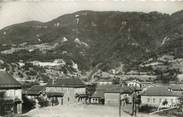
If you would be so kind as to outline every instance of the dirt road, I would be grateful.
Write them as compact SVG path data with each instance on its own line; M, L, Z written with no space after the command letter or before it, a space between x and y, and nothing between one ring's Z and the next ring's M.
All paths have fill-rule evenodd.
M119 111L117 107L104 106L100 105L63 105L61 106L56 106L43 108L39 109L35 109L31 111L24 115L27 115L33 117L119 117ZM121 117L131 117L130 115L124 112L122 112ZM137 117L150 117L150 115L144 114L138 114ZM152 117L159 117L161 116L155 115L151 116Z

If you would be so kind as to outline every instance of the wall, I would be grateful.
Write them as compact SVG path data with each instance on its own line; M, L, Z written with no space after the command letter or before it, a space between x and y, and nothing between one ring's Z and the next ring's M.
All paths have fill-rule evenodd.
M68 92L73 90L71 89L73 89L75 93L81 94L85 94L86 92L86 88L74 88L60 87L46 87L46 92L58 92L67 93Z
M17 98L21 100L19 101L22 101L22 89L8 89L10 90L5 90L4 89L5 93L3 98L7 99L14 100ZM13 105L17 107L15 109L14 107L14 112L17 113L22 113L22 103L21 102L17 103L16 105ZM12 106L11 108L13 108Z
M5 98L9 98L13 99L17 98L21 100L22 100L22 89L9 89L11 90L6 90L5 95L4 94Z
M166 106L174 105L172 104L177 104L178 102L178 97L175 97L171 96L173 97L169 96L141 96L141 101L143 105L148 104L149 105L158 107L160 104L161 102L161 105L163 101L166 100L168 101L168 105Z
M105 100L105 104L108 105L119 105L120 94L118 93L105 93L104 96Z
M76 94L86 94L86 88L74 88L60 87L46 87L46 92L55 92L64 93L63 100L63 104L71 104L79 102L77 101L79 100L75 98Z

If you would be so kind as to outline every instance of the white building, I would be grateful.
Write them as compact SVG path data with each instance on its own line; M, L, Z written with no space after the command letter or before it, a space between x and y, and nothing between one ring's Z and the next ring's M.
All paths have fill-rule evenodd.
M171 91L167 86L156 86L148 88L146 91L145 90L143 94L142 92L141 99L142 105L148 105L158 107L170 107L174 106L179 103L179 102L178 98L182 95L180 93L176 93Z
M143 89L143 90L153 86L153 83L151 82L147 82L135 80L130 80L132 81L127 81L127 86L129 87L133 87L141 89Z
M134 87L141 88L141 82L137 80L130 80L132 81L127 81L127 86L130 87Z

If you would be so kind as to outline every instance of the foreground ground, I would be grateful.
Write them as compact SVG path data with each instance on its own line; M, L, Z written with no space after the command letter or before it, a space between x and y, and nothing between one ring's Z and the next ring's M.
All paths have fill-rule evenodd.
M63 106L64 105L60 106L48 107L39 109L35 109L25 114L26 115L33 117L119 117L119 112L117 107L104 106L96 105L65 105ZM140 113L136 116L139 117L159 117L161 116L155 115L151 116L147 114L140 114ZM130 115L124 112L122 112L121 117L131 117Z

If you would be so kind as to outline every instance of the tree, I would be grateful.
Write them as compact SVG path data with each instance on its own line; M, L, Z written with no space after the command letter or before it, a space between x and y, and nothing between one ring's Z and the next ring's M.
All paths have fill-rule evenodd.
M169 83L171 81L177 81L178 80L177 77L178 72L179 74L179 69L172 67L172 63L170 62L168 61L170 60L165 60L167 61L162 62L163 64L157 67L155 67L154 66L153 71L155 74L155 75L159 76L157 77L157 81L161 81L163 83Z
M120 78L115 77L112 81L113 84L120 84Z
M171 81L177 81L178 79L177 78L178 70L176 69L168 68L168 69L164 71L165 70L157 69L154 71L157 76L158 76L157 79L157 80L162 82L163 83L169 83Z

